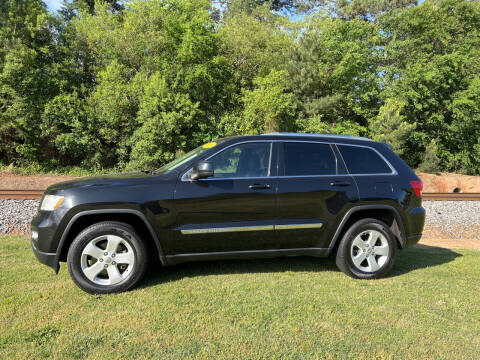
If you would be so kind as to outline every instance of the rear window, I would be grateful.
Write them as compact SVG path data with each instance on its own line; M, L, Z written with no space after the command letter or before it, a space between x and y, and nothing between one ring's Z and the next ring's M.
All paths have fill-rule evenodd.
M336 161L329 144L293 142L285 142L284 148L285 175L290 176L326 175L332 175L336 174Z
M369 148L363 147L343 145L337 145L345 162L350 174L388 174L392 172L392 169L387 164L379 155L377 152Z

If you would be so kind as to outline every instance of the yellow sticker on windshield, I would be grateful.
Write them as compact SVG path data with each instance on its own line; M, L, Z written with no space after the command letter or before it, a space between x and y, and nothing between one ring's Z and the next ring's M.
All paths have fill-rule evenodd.
M202 148L206 149L213 148L215 146L216 146L217 143L215 142L210 142L208 143L207 143L203 145L202 144Z

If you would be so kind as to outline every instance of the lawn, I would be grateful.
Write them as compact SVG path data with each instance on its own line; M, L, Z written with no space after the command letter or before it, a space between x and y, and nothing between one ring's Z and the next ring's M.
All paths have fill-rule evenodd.
M170 359L302 359L306 358L349 359L474 359L480 352L480 251L414 248L400 252L390 278L374 281L363 281L350 279L338 271L331 259L296 258L183 264L175 267L151 271L140 287L124 294L95 296L85 294L73 284L63 263L59 276L36 261L25 236L0 237L0 359L52 359L140 359L147 358Z

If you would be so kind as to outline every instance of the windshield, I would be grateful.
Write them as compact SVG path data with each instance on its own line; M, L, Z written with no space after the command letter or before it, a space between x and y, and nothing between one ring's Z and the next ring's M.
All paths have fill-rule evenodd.
M174 170L192 159L197 156L201 154L214 147L225 140L226 139L220 139L214 142L210 142L202 145L195 149L187 153L180 156L171 162L164 165L155 171L157 173L163 173Z

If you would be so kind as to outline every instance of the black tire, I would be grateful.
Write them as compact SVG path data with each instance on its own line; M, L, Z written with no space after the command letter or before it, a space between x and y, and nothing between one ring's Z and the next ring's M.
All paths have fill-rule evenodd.
M344 235L339 245L336 256L336 264L339 269L347 275L354 278L363 279L374 279L381 278L387 275L393 266L395 258L397 245L395 236L386 224L376 219L367 218L358 221L351 226ZM368 236L368 231L374 231L374 234L379 233L384 236L379 241L386 241L388 244L388 254L386 260L382 258L382 266L377 262L380 267L377 271L364 271L358 267L365 267L374 268L370 266L369 255L362 263L364 266L354 264L353 257L358 255L360 259L361 252L368 252L368 250L361 250L353 244L354 240L360 235ZM373 252L371 256L376 260L381 258Z
M147 268L148 255L146 247L133 227L127 224L119 222L102 222L90 226L82 231L73 241L68 251L67 262L70 275L76 285L86 292L92 294L103 294L124 292L136 285L142 278ZM86 247L94 240L107 235L114 235L120 238L133 250L134 258L134 262L128 270L128 275L123 273L120 275L126 277L119 282L111 285L103 284L99 284L91 280L87 277L82 269L82 253ZM116 258L111 257L100 260L108 266L107 261L121 271L120 266L126 266L110 262Z

